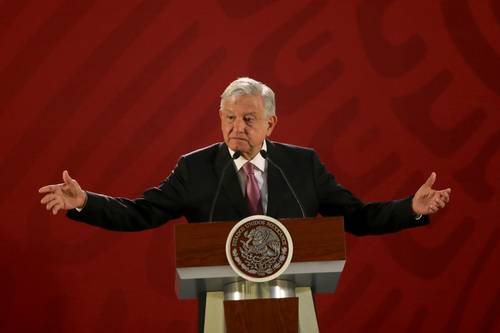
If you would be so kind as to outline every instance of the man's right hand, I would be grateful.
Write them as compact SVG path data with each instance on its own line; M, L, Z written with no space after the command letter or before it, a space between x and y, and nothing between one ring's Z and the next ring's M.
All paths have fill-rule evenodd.
M83 191L77 181L71 178L66 170L62 173L62 176L64 183L52 185L48 185L40 188L38 192L45 194L41 200L41 204L46 205L46 210L51 210L55 216L59 210L67 210L77 208L83 208L87 199L87 195L85 191Z

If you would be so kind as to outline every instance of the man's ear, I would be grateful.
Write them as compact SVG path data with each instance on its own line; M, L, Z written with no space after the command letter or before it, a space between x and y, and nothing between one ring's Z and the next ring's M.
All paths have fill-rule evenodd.
M267 136L270 136L276 125L278 120L277 118L278 117L274 115L270 117L267 120L268 129L267 130Z

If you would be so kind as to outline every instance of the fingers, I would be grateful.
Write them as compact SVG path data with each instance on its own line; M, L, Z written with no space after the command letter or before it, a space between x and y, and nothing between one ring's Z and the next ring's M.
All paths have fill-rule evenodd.
M435 192L432 200L428 206L427 208L430 215L431 214L436 213L436 212L445 207L450 200L450 196L451 190L449 188L444 190L438 191Z
M63 170L63 175L64 183L63 183L61 188L63 192L68 193L72 193L73 195L81 189L78 183L75 179L71 178L67 170Z
M39 189L38 192L41 193L50 193L56 191L57 189L68 190L69 190L70 187L74 186L74 181L70 176L67 170L64 170L62 175L64 183L49 185L44 186Z
M433 172L431 174L424 184L427 187L431 188L435 182L436 178L436 174L437 173Z
M446 203L448 203L450 201L451 189L449 188L438 192L438 197Z
M56 199L52 199L54 200L51 200L47 203L46 208L48 210L53 210L51 209L55 207L53 206L56 206L59 202L60 201Z
M46 204L53 200L55 200L57 198L55 194L51 193L46 195L41 199L40 203L42 204Z
M56 215L60 209L61 208L60 205L56 205L58 206L55 206L52 210L53 215Z
M436 213L439 209L438 207L434 205L430 205L428 209L428 214L432 214Z
M65 184L69 186L69 184L70 186L72 182L72 178L69 175L68 171L66 170L64 170L62 176Z
M38 190L39 193L50 193L55 191L63 185L61 184L55 184L53 185L48 185L43 187Z
M52 209L53 216L54 214L55 216L58 212L60 210L64 207L63 206L61 203L57 203Z
M434 205L438 207L440 209L445 207L446 203L441 199L440 198L436 198L435 203Z
M45 196L42 200L42 204L46 204L46 210L50 211L51 210L54 215L56 215L58 211L64 208L64 204L62 199L56 195L50 194Z

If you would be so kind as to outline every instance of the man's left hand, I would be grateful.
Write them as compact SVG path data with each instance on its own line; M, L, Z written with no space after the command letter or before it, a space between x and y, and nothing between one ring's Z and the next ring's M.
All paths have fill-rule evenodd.
M415 194L412 200L412 209L416 215L424 215L431 214L435 213L446 206L450 199L451 189L449 188L442 190L437 190L431 189L436 179L436 173L432 172L430 176L422 186L418 190Z

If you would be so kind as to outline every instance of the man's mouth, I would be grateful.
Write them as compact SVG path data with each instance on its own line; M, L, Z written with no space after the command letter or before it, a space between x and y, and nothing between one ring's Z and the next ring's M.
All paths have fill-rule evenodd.
M248 140L244 138L233 137L228 139L233 140L243 141L247 142Z

